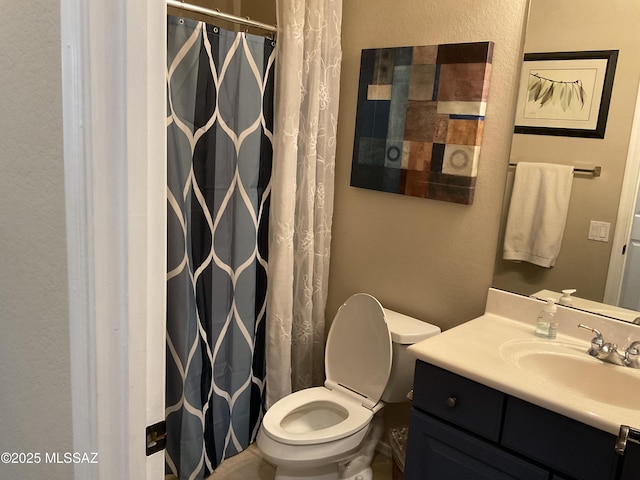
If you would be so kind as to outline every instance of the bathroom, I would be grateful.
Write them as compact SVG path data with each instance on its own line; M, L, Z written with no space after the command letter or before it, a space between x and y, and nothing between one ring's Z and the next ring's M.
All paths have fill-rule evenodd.
M335 207L333 225L332 262L326 318L332 319L339 305L351 294L362 290L376 296L385 306L449 329L482 314L493 278L505 184L511 145L515 94L527 5L525 1L499 0L483 1L481 10L472 0L383 2L352 0L343 4L342 33L343 58L337 152ZM82 449L73 427L72 398L82 398L82 393L72 390L72 359L77 359L70 339L65 218L65 180L63 172L62 91L60 52L62 41L60 26L61 12L58 4L36 1L5 4L2 17L3 133L2 177L3 219L2 337L0 380L12 388L2 388L1 451L71 451ZM472 207L387 194L349 187L349 182L360 49L401 45L419 45L487 40L496 43L487 118L475 200ZM7 477L73 478L72 465L12 465L0 467ZM131 453L130 466L102 462L106 478L135 478L121 469L140 468L144 462ZM134 18L145 18L146 10L153 20L164 22L151 2L139 2ZM608 132L630 128L630 113L624 119L611 115ZM137 445L144 434L132 433L119 438L116 443ZM617 48L609 44L604 48L596 36L580 49ZM110 12L114 22L108 30L128 28L115 13ZM632 97L613 101L628 106L633 104ZM138 387L135 399L145 398ZM631 76L637 84L637 71ZM136 330L131 335L146 335ZM43 430L56 436L42 435Z

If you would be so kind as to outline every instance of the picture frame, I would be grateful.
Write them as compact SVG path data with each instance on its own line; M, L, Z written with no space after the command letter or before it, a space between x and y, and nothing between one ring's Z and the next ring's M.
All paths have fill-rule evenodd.
M619 50L536 53L526 53L524 58L519 87L514 133L593 138L604 138Z

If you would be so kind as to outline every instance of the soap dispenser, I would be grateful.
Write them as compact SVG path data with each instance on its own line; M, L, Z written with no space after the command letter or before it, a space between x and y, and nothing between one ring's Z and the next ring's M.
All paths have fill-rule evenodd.
M563 294L560 298L558 303L561 305L569 306L573 304L571 294L575 293L577 289L565 289L567 290L562 290L562 294Z
M555 339L557 334L557 323L554 317L557 309L554 298L547 298L547 304L543 307L538 316L536 325L535 334L540 337L550 339Z

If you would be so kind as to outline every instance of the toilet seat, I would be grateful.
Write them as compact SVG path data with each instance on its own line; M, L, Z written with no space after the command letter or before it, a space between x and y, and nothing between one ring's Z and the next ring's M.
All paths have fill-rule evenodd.
M263 431L270 437L279 442L290 445L305 445L326 443L341 439L353 434L368 426L374 412L341 391L333 391L325 387L313 387L293 393L275 403L267 412L263 419Z
M330 329L325 350L325 365L326 377L325 386L310 388L293 393L275 403L266 413L263 419L263 431L272 439L288 445L306 445L326 443L344 438L367 427L372 418L389 379L392 360L392 349L391 334L387 325L383 306L369 294L356 294L349 298L337 312Z

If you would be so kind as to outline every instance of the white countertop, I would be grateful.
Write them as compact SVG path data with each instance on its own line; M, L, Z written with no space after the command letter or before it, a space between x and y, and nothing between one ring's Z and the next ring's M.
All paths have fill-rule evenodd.
M506 350L523 340L529 345L552 348L557 344L577 352L584 352L585 357L591 360L587 353L592 333L577 328L577 323L585 323L602 331L605 341L616 341L621 348L627 347L624 339L640 340L640 327L634 325L628 328L620 322L610 324L608 319L583 312L558 307L559 332L556 340L548 340L537 337L533 334L537 312L544 303L533 299L491 289L485 315L409 347L409 352L418 359L440 367L490 387L612 434L617 435L622 424L640 429L640 398L637 399L637 408L628 408L624 406L596 401L559 384L523 370L506 359ZM609 364L592 359L598 363L597 368L623 369L640 382L640 370ZM519 319L506 318L506 311L518 313ZM607 336L609 329L611 336L620 340L610 340ZM626 393L622 390L616 393L622 397ZM626 399L627 406L636 404Z

